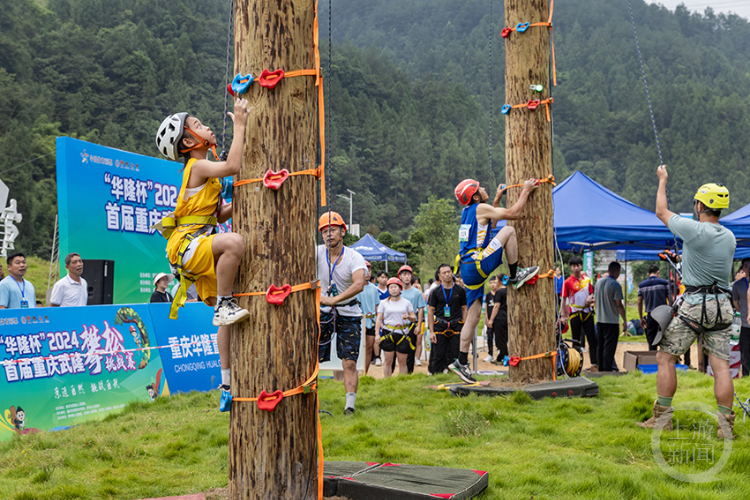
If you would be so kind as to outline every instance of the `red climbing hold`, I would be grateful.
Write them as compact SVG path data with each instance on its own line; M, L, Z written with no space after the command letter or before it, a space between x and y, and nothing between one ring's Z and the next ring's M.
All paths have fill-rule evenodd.
M527 104L527 108L531 110L535 110L541 103L541 101L539 100L529 100Z
M258 81L260 86L267 88L272 89L283 79L284 75L284 69L279 69L275 71L271 72L265 69L262 72Z
M227 90L229 94L231 94L234 98L235 94L235 93L233 89L232 90L232 85L230 82L227 86Z
M274 410L278 404L283 398L283 393L280 389L270 394L268 394L264 389L260 394L257 401L257 405L260 410L264 410L270 412Z
M268 189L278 190L284 182L289 176L289 173L287 169L283 169L278 172L274 172L269 169L265 174L263 179L263 183Z
M292 291L291 285L287 284L279 288L272 284L268 289L266 295L266 299L268 303L275 305L282 305L285 299L289 296Z
M518 365L521 360L521 358L517 356L511 356L509 359L509 365L514 367Z
M512 28L504 27L501 32L501 37L506 38L508 38L509 37L511 32L513 31Z

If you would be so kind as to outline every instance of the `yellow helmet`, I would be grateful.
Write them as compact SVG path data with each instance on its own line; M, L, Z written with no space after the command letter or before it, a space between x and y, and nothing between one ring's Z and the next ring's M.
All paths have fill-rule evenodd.
M700 187L694 197L694 200L699 201L708 209L713 210L720 210L729 207L729 190L721 184L709 183Z

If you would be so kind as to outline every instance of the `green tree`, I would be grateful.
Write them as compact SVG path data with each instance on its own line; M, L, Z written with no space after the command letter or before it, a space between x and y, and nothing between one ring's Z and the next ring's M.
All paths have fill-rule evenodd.
M455 201L430 195L427 202L420 205L418 214L415 218L415 225L420 236L424 241L421 246L422 251L421 262L423 272L430 278L438 266L444 263L453 264L455 256L458 252L458 217L455 210Z

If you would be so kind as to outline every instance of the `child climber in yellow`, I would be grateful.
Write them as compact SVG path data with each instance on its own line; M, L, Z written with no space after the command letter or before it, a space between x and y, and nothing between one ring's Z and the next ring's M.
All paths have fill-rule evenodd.
M248 311L239 307L232 295L232 287L245 246L244 239L236 233L215 234L216 225L232 217L232 204L221 205L221 183L218 179L239 173L244 146L245 129L249 111L246 99L237 99L234 105L234 113L228 113L234 122L234 140L230 148L226 161L209 161L207 157L209 149L216 155L216 135L195 117L183 112L167 116L157 131L156 144L163 155L174 162L184 156L185 164L182 183L174 213L162 220L160 230L167 239L167 253L170 263L177 269L181 279L181 284L173 302L169 318L177 318L177 309L185 304L187 287L195 283L198 294L206 304L215 308L213 324L219 326L217 339L221 363L222 389L229 390L230 378L229 352L230 340L230 325L249 318Z

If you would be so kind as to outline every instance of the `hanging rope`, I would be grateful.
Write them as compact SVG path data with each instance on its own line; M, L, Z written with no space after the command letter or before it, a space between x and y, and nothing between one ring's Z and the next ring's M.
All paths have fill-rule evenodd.
M231 41L233 29L233 20L234 0L230 0L229 19L228 26L226 60L225 79L225 83L224 87L225 93L224 112L223 117L222 150L220 156L221 160L226 160L226 156L227 154L225 145L226 141L227 115L228 109L229 85L229 72L231 48Z
M646 94L649 111L655 137L657 148L660 164L664 164L661 151L652 105L643 61L641 53L632 9L631 1L628 0L628 5L637 51L644 85Z
M644 65L640 49L634 18L632 7L631 0L628 0L629 12L635 40L641 72L647 99L648 106L656 143L659 160L659 164L663 165L664 163L660 146L657 129L654 116ZM667 209L671 206L670 200L669 189L666 190L667 204ZM677 251L678 247L677 236L674 234L674 250Z
M489 130L489 168L493 185L496 184L495 176L493 168L493 139L492 130L494 118L494 90L492 68L492 46L494 34L494 21L493 10L494 0L490 0L490 25L489 48L488 72L490 91L490 104L489 109L490 113Z
M328 99L324 100L328 108L325 111L326 128L330 129L330 125L331 115L330 111L331 89L331 70L332 64L331 60L332 54L332 0L329 0L328 5L328 71L326 76L328 77L327 88ZM326 150L326 155L324 169L328 171L328 175L326 180L327 184L327 192L331 192L330 158L329 141L323 146ZM330 258L327 258L328 269L329 273L329 280L332 281L332 272ZM329 208L328 215L329 228L332 221L332 214ZM334 334L336 331L335 319L334 321ZM324 245L327 245L327 242L323 241Z

